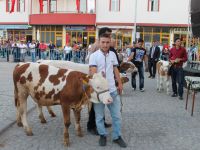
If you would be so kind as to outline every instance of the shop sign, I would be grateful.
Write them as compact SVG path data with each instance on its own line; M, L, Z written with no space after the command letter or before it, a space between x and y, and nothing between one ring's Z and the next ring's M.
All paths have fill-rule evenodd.
M13 29L27 29L31 27L32 26L26 25L0 25L0 29L2 30Z
M84 26L66 26L66 30L72 30L79 31L86 30L86 27Z

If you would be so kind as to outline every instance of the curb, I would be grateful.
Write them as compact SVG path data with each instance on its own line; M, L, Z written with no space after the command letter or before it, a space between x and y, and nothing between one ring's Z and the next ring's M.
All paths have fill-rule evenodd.
M8 129L16 123L16 120L15 120L13 121L12 121L4 127L0 129L0 136L2 134ZM34 106L27 111L27 114L31 113L35 108L36 110L36 105Z

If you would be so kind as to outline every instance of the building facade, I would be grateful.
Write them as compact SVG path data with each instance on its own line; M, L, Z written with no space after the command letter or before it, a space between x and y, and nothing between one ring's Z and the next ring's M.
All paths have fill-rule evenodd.
M132 0L15 0L15 4L12 8L12 0L0 0L0 35L2 39L19 40L23 39L29 41L33 39L49 43L50 40L59 47L63 47L67 43L73 44L74 42L82 44L83 46L87 46L95 41L99 28L107 26L113 29L113 37L115 40L117 48L121 48L126 44L130 44L138 38L143 38L148 48L154 40L160 41L160 43L171 45L175 37L180 37L184 45L187 45L189 20L189 0Z

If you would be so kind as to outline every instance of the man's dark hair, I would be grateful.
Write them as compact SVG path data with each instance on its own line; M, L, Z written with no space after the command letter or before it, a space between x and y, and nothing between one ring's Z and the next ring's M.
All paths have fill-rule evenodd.
M110 35L111 34L104 33L100 35L99 38L99 39L103 37L106 38L111 38Z
M98 36L100 38L102 34L106 33L107 32L113 33L111 32L113 31L109 28L107 27L103 27L99 29Z
M134 46L136 43L134 40L133 42Z
M142 42L143 43L144 42L143 39L139 38L138 41L138 43Z
M181 40L179 37L177 38L175 38L174 43L178 40Z

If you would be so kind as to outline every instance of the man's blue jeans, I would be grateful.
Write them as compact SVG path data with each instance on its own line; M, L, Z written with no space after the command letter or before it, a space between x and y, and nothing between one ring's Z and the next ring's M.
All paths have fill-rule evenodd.
M137 70L138 68L139 78L139 85L140 91L143 87L144 89L144 70L143 63L139 64L136 64ZM132 82L132 88L136 88L136 74L138 73L133 72L135 73L132 73L131 84Z
M177 94L177 81L178 83L178 93L181 98L183 95L183 89L184 79L184 75L183 68L181 67L172 67L171 73L172 85L173 93Z
M112 124L113 129L112 132L112 136L113 140L118 139L119 136L121 136L121 113L120 111L121 107L120 96L119 96L117 91L110 93L112 98L113 98L113 102L112 103L107 105L108 108L110 112L112 119ZM104 121L105 108L105 104L101 103L94 103L94 107L96 119L96 123L97 129L99 134L102 135L106 136L107 134L107 132L105 128Z
M37 61L36 60L36 52L31 52L32 63L33 62Z
M46 58L46 52L45 51L41 51L41 59L45 60Z

